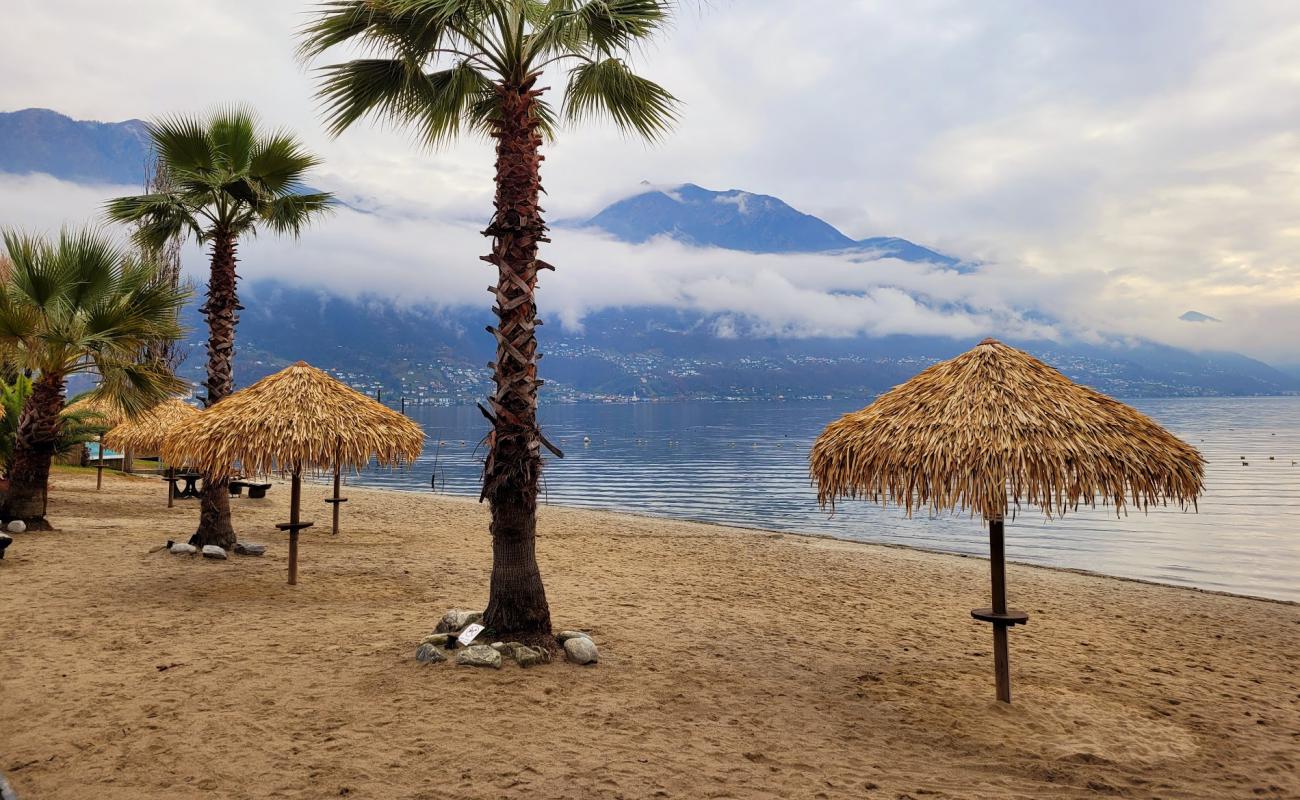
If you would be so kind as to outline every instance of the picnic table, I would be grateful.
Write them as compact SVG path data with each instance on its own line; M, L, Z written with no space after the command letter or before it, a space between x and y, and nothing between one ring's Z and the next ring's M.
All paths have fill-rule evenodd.
M202 478L201 473L190 471L166 476L163 478L170 483L173 497L177 499L193 499L200 497L200 488L197 484ZM183 489L178 488L177 484L183 481L185 485Z

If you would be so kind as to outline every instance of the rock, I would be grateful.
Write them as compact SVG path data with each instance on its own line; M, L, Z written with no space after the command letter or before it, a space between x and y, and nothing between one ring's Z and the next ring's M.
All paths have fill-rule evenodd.
M446 656L442 652L436 645L430 644L421 644L417 649L415 655L417 662L424 663L436 663L446 660Z
M25 522L20 519L16 519L9 522L6 527L6 530L13 533L22 533L26 531L27 527Z
M0 533L0 559L3 559L5 550L13 541L12 537L6 534Z
M266 545L262 544L250 543L241 542L237 541L234 546L233 551L237 554L251 556L262 556L266 551Z
M228 558L226 551L221 547L214 545L205 545L202 549L202 554L204 558L223 560Z
M569 640L575 638L585 638L590 640L591 636L585 632L570 630L565 630L556 635L556 639L560 644L564 644Z
M198 552L198 548L188 543L175 543L169 548L171 553L176 554L193 554Z
M454 635L446 633L434 633L423 638L420 643L422 645L429 644L441 647L446 645L449 639L454 640Z
M527 667L543 663L548 663L551 655L545 649L530 647L517 642L510 642L506 647L510 655L520 667Z
M506 644L498 641L499 642L494 642L489 646L495 650L499 653L505 654L507 650Z
M460 665L490 667L499 669L502 663L502 658L501 654L488 645L473 645L466 648L457 656L456 663Z
M567 659L572 662L581 665L592 664L598 662L598 651L594 641L584 636L578 636L564 640L564 648Z
M435 633L457 633L470 624L481 621L483 613L459 609L450 609L435 628Z

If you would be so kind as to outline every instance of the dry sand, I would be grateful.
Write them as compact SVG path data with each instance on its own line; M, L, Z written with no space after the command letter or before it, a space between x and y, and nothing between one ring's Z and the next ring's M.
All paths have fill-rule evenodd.
M18 535L0 571L0 768L23 800L50 798L707 798L1300 797L1300 607L1023 566L1009 568L1010 597L1032 620L1011 634L1015 705L993 703L989 628L967 616L987 595L987 562L955 556L560 508L542 509L539 551L556 627L588 629L602 648L600 665L489 669L416 664L413 649L449 606L483 607L489 567L485 509L470 500L349 488L342 535L314 529L303 535L300 585L285 585L286 546L271 525L286 518L287 487L277 486L266 501L236 500L236 526L246 540L270 543L268 556L220 562L147 551L193 530L194 504L165 509L161 481L111 476L97 495L92 476L61 473L55 477L49 512L58 532ZM326 522L325 486L304 490L307 516Z

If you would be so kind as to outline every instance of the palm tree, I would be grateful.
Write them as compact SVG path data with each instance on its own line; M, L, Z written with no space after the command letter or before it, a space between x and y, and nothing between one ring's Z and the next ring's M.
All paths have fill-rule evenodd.
M539 205L541 144L553 134L558 116L537 84L545 69L564 69L567 80L560 114L571 121L605 113L620 127L654 141L674 121L676 101L663 87L634 73L624 59L632 48L654 35L669 19L672 0L329 0L304 28L300 54L309 60L340 44L353 43L374 56L323 67L319 92L330 131L337 135L368 114L413 127L427 145L436 146L457 138L463 128L496 138L495 212L483 235L492 238L492 252L482 258L498 269L494 312L500 322L488 330L498 342L492 375L496 388L485 414L492 424L480 498L490 501L493 566L485 624L502 636L545 642L550 633L550 614L535 554L536 509L542 445L560 455L541 434L536 418L538 388L535 291L539 270L552 268L537 257L539 243L549 241Z
M287 132L263 133L253 113L239 108L217 111L204 120L186 117L163 118L147 125L159 161L159 173L167 176L169 188L138 196L117 198L108 204L107 213L114 220L137 224L135 237L140 245L160 251L170 239L184 235L211 249L211 262L204 313L209 332L205 406L211 406L233 392L233 361L238 310L236 252L240 240L263 229L297 237L305 226L330 209L332 195L308 190L303 182L307 172L321 162ZM230 548L235 543L226 480L204 479L199 527L190 543Z
M63 230L55 242L6 229L1 236L12 265L8 279L0 283L0 345L19 368L34 375L30 396L23 404L8 472L10 484L4 515L25 520L29 527L49 528L44 518L44 500L51 460L61 440L66 382L74 374L96 374L99 379L98 395L110 399L129 414L139 413L184 386L163 366L138 363L140 348L150 341L178 338L182 333L175 319L188 294L160 280L156 266L133 259L100 230Z

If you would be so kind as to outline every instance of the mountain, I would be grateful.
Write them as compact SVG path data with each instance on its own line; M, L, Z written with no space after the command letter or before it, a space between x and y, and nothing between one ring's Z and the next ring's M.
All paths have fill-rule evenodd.
M654 307L606 308L586 316L582 333L548 324L539 333L543 353L544 396L554 399L595 399L620 396L721 398L828 396L860 397L894 386L936 360L951 357L974 343L939 337L778 338L746 316ZM493 356L493 340L483 330L492 320L488 307L454 308L412 305L381 297L346 298L321 290L265 281L242 285L236 384L245 385L298 359L305 359L370 392L382 387L388 396L464 401L482 397L489 387L486 364ZM670 188L651 187L572 224L595 228L634 244L665 235L687 244L756 253L849 253L864 259L887 257L969 271L975 266L900 238L882 237L854 240L819 218L798 211L776 197L737 190L711 191L690 183ZM1194 353L1152 343L1111 347L1078 343L1013 341L1079 381L1121 396L1267 394L1300 390L1300 377L1233 353ZM77 121L47 109L0 113L0 172L44 172L78 183L142 183L148 151L144 125L137 120L115 123ZM185 311L189 353L180 373L198 385L203 375L204 327L195 302Z
M714 191L687 183L667 188L649 187L635 195L613 203L589 219L567 223L577 226L597 228L629 243L643 243L655 237L666 236L688 245L714 247L756 253L787 253L855 251L913 262L924 262L956 267L961 261L900 238L881 237L853 240L825 221L797 210L778 198L739 190Z
M1221 321L1216 318L1194 310L1190 310L1180 315L1179 319L1186 322L1192 322L1196 323L1207 322L1217 322Z
M45 173L61 179L84 183L143 184L150 159L149 139L143 122L139 120L111 123L74 120L53 110L32 108L13 112L0 112L0 171L14 174Z
M674 309L641 307L604 309L585 317L582 333L549 324L540 329L544 397L557 401L616 397L679 398L863 397L893 387L936 360L952 357L975 343L940 337L909 336L792 339L767 336L740 317ZM492 319L488 308L414 306L375 296L353 299L270 281L256 281L243 286L235 382L242 387L301 358L323 367L370 394L381 387L386 397L463 402L481 398L490 389L485 364L492 359L495 342L483 329ZM1300 379L1238 354L1218 353L1201 355L1152 343L1118 346L1012 340L1074 379L1112 395L1131 397L1273 394L1300 389ZM204 327L193 305L186 311L190 354L180 373L197 385L203 379Z

